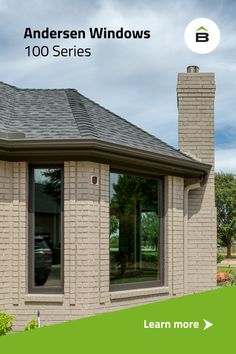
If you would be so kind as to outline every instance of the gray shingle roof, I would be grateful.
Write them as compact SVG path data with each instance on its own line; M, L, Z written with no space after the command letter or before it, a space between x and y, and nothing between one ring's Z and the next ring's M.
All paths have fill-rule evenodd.
M163 155L184 160L194 161L193 159L175 149L154 136L148 133L82 95L74 89L21 89L8 85L4 83L0 83L0 133L7 133L20 132L25 134L25 139L83 139L92 138L134 148L157 153Z

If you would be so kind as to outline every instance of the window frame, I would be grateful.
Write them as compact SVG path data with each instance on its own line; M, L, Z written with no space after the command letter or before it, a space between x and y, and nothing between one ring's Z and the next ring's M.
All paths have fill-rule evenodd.
M110 168L109 173L109 291L112 292L126 290L138 289L142 289L154 287L159 287L164 286L164 281L165 277L164 270L165 259L164 257L165 253L164 240L164 216L165 212L164 193L164 176L155 176L142 173L135 173L124 170L120 170L112 168ZM160 236L158 244L159 248L158 247L160 254L159 259L160 279L149 281L136 282L121 284L111 284L110 279L110 173L124 174L153 180L157 180L159 183L159 193L160 199L159 197L160 202L158 204L158 209L160 217Z
M51 163L32 163L28 165L28 262L27 264L28 268L27 272L28 276L28 294L64 294L64 164L55 164ZM34 170L42 168L61 168L61 202L60 215L61 219L60 221L61 241L60 260L61 258L60 281L61 285L57 287L40 287L34 285L35 267L34 246L34 242L35 218L35 199L34 176Z

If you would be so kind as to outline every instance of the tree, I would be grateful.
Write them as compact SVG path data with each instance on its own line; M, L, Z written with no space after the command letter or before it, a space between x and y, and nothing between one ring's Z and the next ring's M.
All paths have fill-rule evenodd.
M156 213L154 212L143 212L141 216L141 234L142 242L146 244L147 246L157 250L157 236L159 233L159 218L158 218Z
M115 215L111 215L110 220L110 247L114 248L118 248L119 246L119 220Z
M231 257L232 242L236 239L236 179L233 174L221 173L216 173L215 179L216 189L216 196L217 218L217 235L218 241L222 246L227 247L227 257Z
M46 179L44 182L44 193L45 193L52 196L53 199L56 200L57 203L60 203L61 195L61 170L60 168L57 168L53 169L47 169L47 170L43 172L44 177L46 177Z
M110 218L110 234L113 235L118 231L119 227L119 219L114 215L113 214Z
M111 215L115 215L119 222L119 253L124 257L129 254L129 261L136 258L135 262L141 260L142 247L148 247L156 250L159 233L158 204L158 181L144 178L132 175L125 175L119 175L117 181L113 184L112 197L110 207ZM111 230L115 227L114 220L111 220Z

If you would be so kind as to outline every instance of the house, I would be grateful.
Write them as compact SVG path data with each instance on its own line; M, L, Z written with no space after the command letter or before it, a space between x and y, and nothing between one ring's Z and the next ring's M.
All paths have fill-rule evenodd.
M214 288L216 284L216 216L214 200L214 106L215 86L214 73L200 73L198 67L189 66L187 72L178 74L177 95L179 118L179 150L174 148L90 100L73 89L20 89L4 83L0 84L0 286L0 308L16 316L16 329L20 329L40 311L43 325L69 320L113 310Z

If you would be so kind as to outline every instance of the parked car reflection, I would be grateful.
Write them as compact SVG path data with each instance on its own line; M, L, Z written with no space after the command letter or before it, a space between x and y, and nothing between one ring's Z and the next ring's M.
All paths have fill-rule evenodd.
M35 285L40 286L44 285L46 282L51 271L52 263L52 251L42 236L35 236Z

